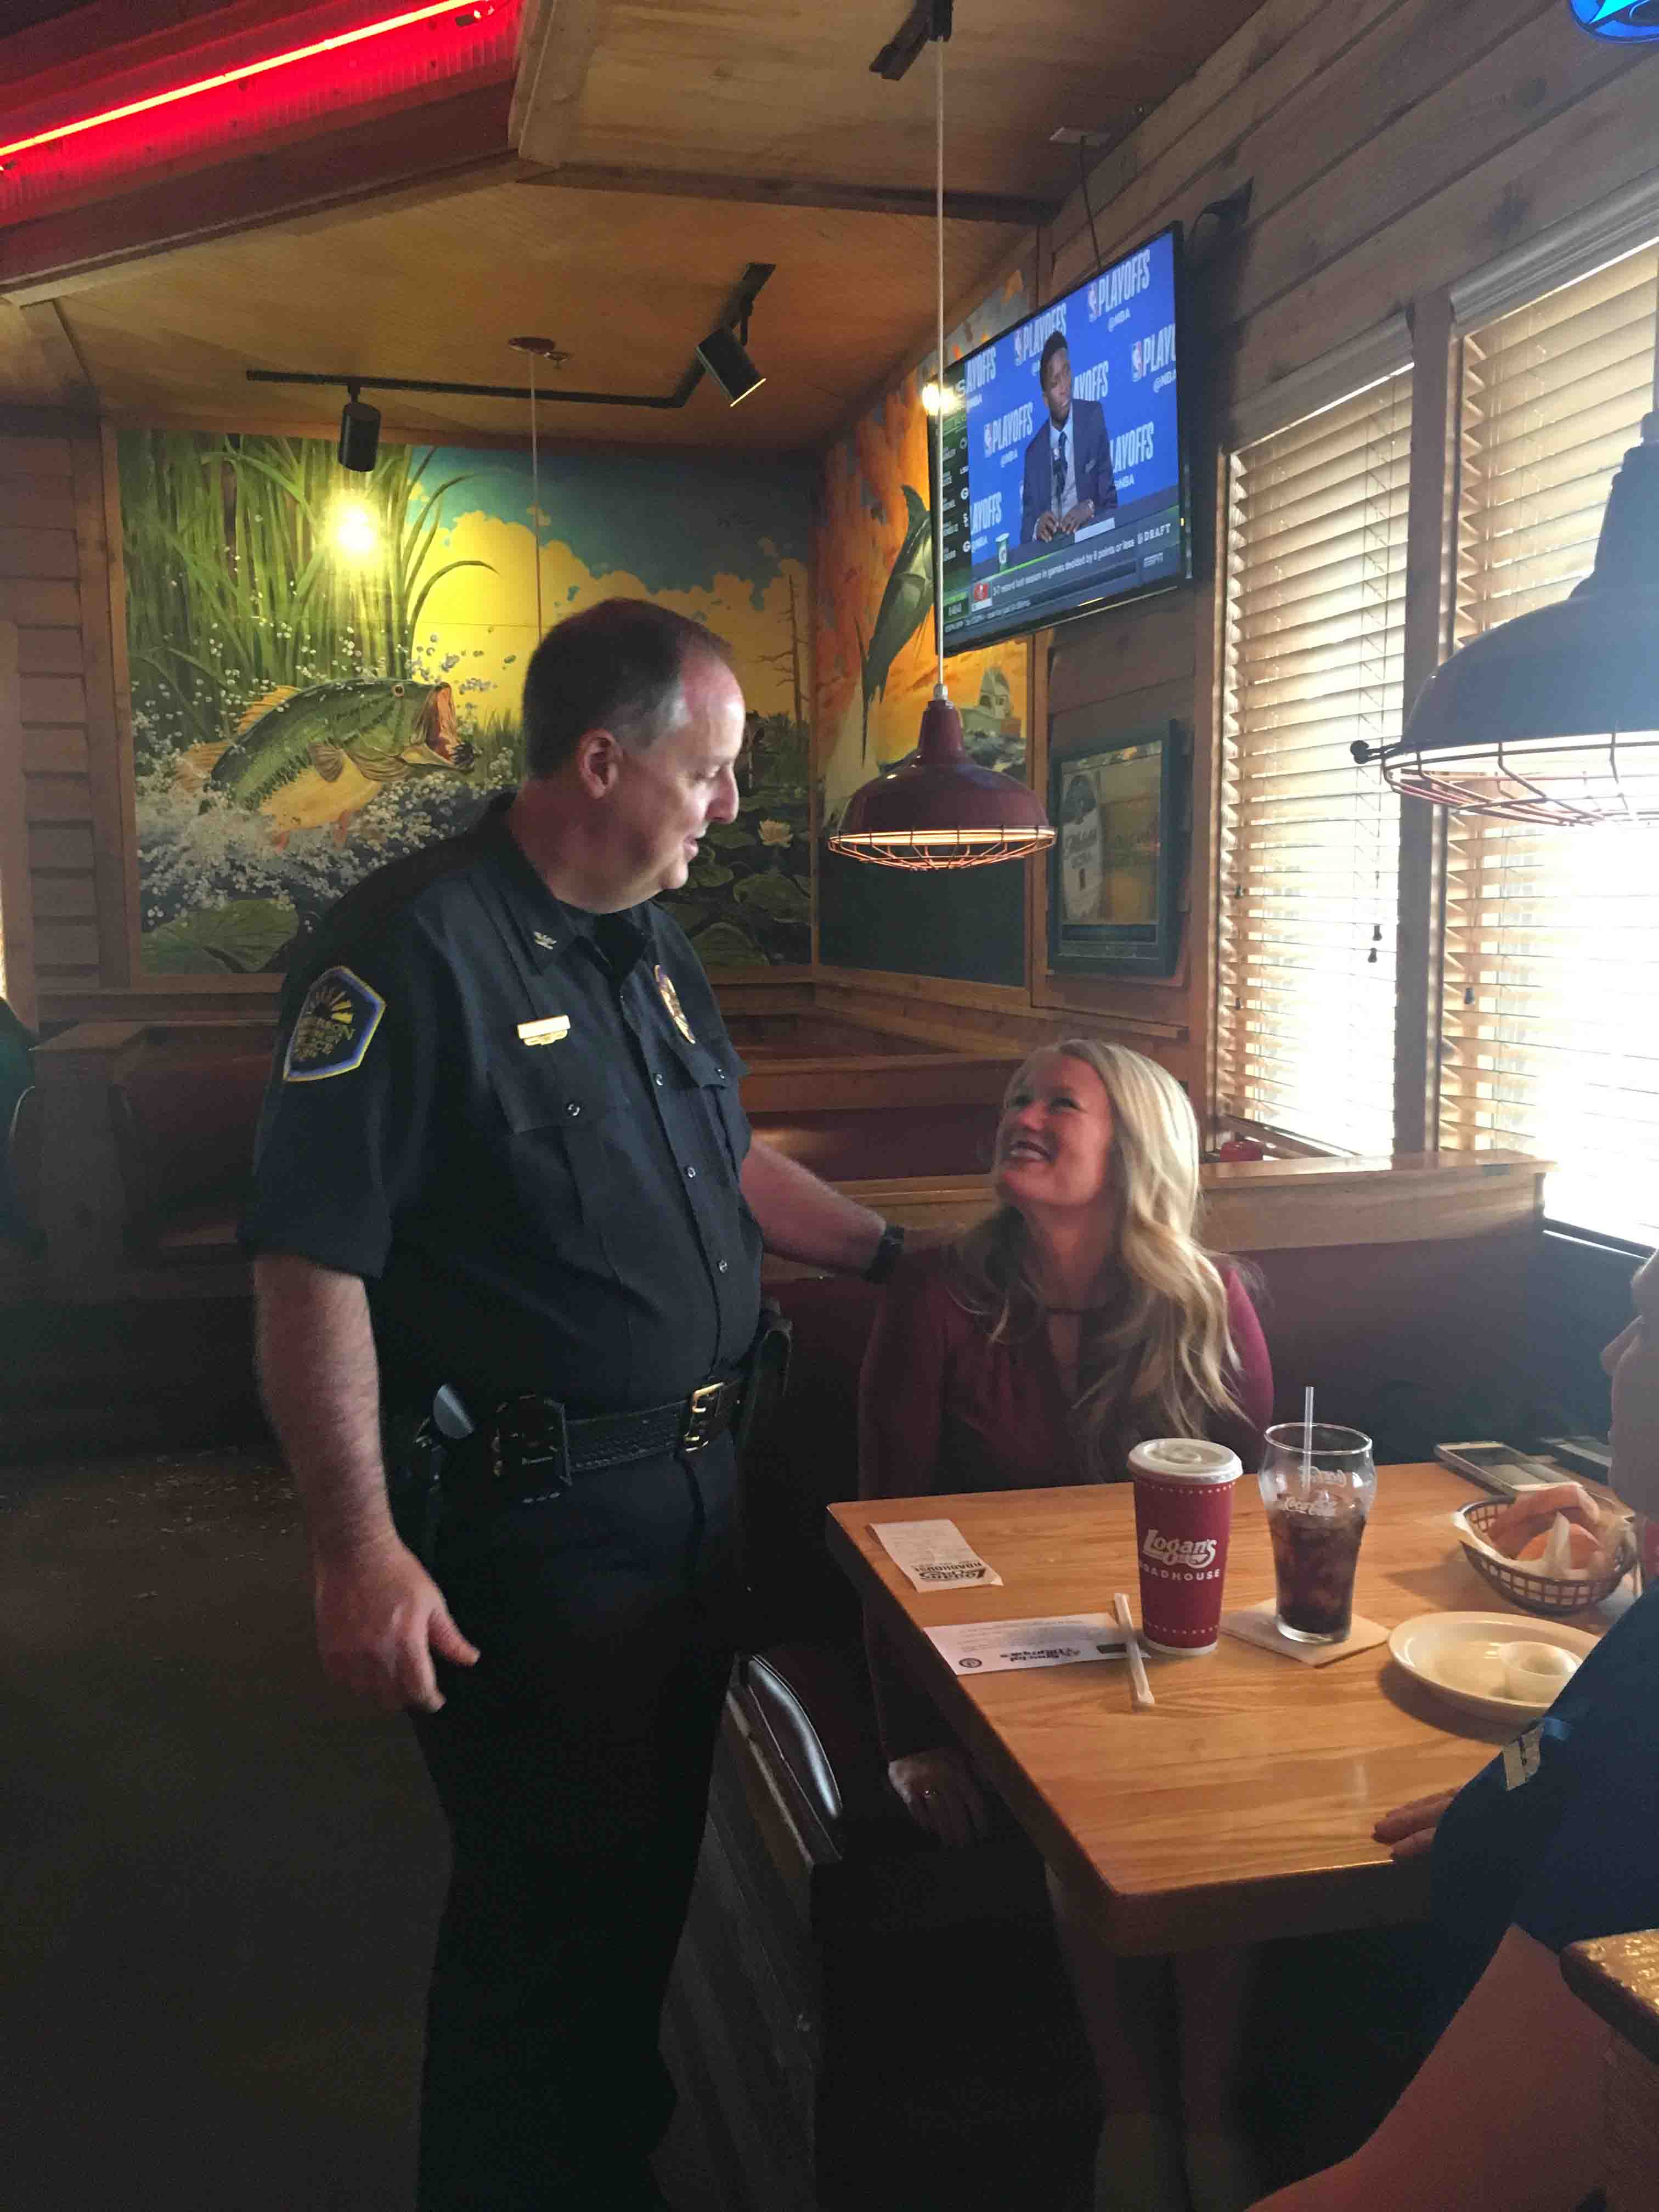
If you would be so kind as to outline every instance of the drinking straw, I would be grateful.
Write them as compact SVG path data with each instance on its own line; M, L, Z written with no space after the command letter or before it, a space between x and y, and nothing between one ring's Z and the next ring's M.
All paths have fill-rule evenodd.
M1137 1709L1144 1710L1155 1706L1155 1698L1149 1684L1127 1593L1115 1593L1114 1604L1115 1614L1125 1635L1125 1642L1132 1682L1133 1703Z
M1315 1390L1313 1386L1310 1385L1304 1389L1304 1443L1302 1468L1302 1492L1305 1496L1310 1487Z

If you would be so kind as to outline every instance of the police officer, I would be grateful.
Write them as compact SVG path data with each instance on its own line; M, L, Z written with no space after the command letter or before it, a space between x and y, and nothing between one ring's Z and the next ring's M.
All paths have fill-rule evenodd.
M293 979L260 1127L246 1241L255 1255L260 1378L307 1513L320 1653L333 1678L386 1705L408 1705L453 1834L453 1867L432 1978L422 2108L422 2212L659 2205L647 2162L672 2107L657 2046L658 2016L690 1891L732 1638L734 1418L757 1322L760 1248L881 1277L900 1235L764 1144L750 1148L736 1056L698 960L653 895L682 885L708 827L733 818L744 702L718 640L681 616L636 601L611 601L555 627L532 658L523 697L528 777L470 831L376 872L333 909ZM386 1469L441 1473L393 1522Z

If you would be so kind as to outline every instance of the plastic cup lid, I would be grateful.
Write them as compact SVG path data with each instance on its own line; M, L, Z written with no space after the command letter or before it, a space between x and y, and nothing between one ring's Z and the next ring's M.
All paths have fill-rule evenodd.
M1237 1455L1226 1447L1206 1440L1171 1438L1147 1440L1133 1447L1127 1460L1131 1471L1169 1480L1212 1484L1237 1480L1243 1472Z

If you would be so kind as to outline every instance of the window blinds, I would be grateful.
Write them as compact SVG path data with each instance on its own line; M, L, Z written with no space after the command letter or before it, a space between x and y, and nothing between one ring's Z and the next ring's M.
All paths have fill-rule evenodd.
M1218 836L1215 1084L1218 1114L1341 1151L1391 1152L1399 803L1374 769L1357 768L1349 753L1356 738L1375 744L1397 738L1401 723L1411 382L1404 371L1231 457L1228 476Z
M1452 816L1449 818L1440 1081L1440 1142L1449 1148L1519 1148L1559 1163L1546 1189L1549 1214L1589 1230L1645 1242L1659 1241L1659 830L1617 825L1556 831ZM1652 399L1659 250L1648 248L1514 312L1464 338L1462 354L1455 644L1498 623L1562 598L1590 569L1612 477Z

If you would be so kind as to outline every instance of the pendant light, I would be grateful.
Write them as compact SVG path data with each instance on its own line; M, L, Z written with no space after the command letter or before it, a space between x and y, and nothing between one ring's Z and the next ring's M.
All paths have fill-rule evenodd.
M1376 764L1395 790L1463 814L1556 827L1659 819L1659 347L1656 341L1655 404L1613 479L1592 570L1565 599L1497 625L1454 653L1425 684L1397 744L1375 747L1357 741L1351 749L1355 761Z
M922 716L917 757L909 766L878 776L854 792L828 843L831 850L858 860L915 870L960 868L1027 856L1052 844L1054 836L1038 795L1018 778L977 765L966 755L960 715L950 700L945 680L941 532L937 511L933 518L933 600L937 682ZM950 0L935 0L933 36L936 59L936 404L933 411L936 501L943 499L944 343L944 43L950 33Z

